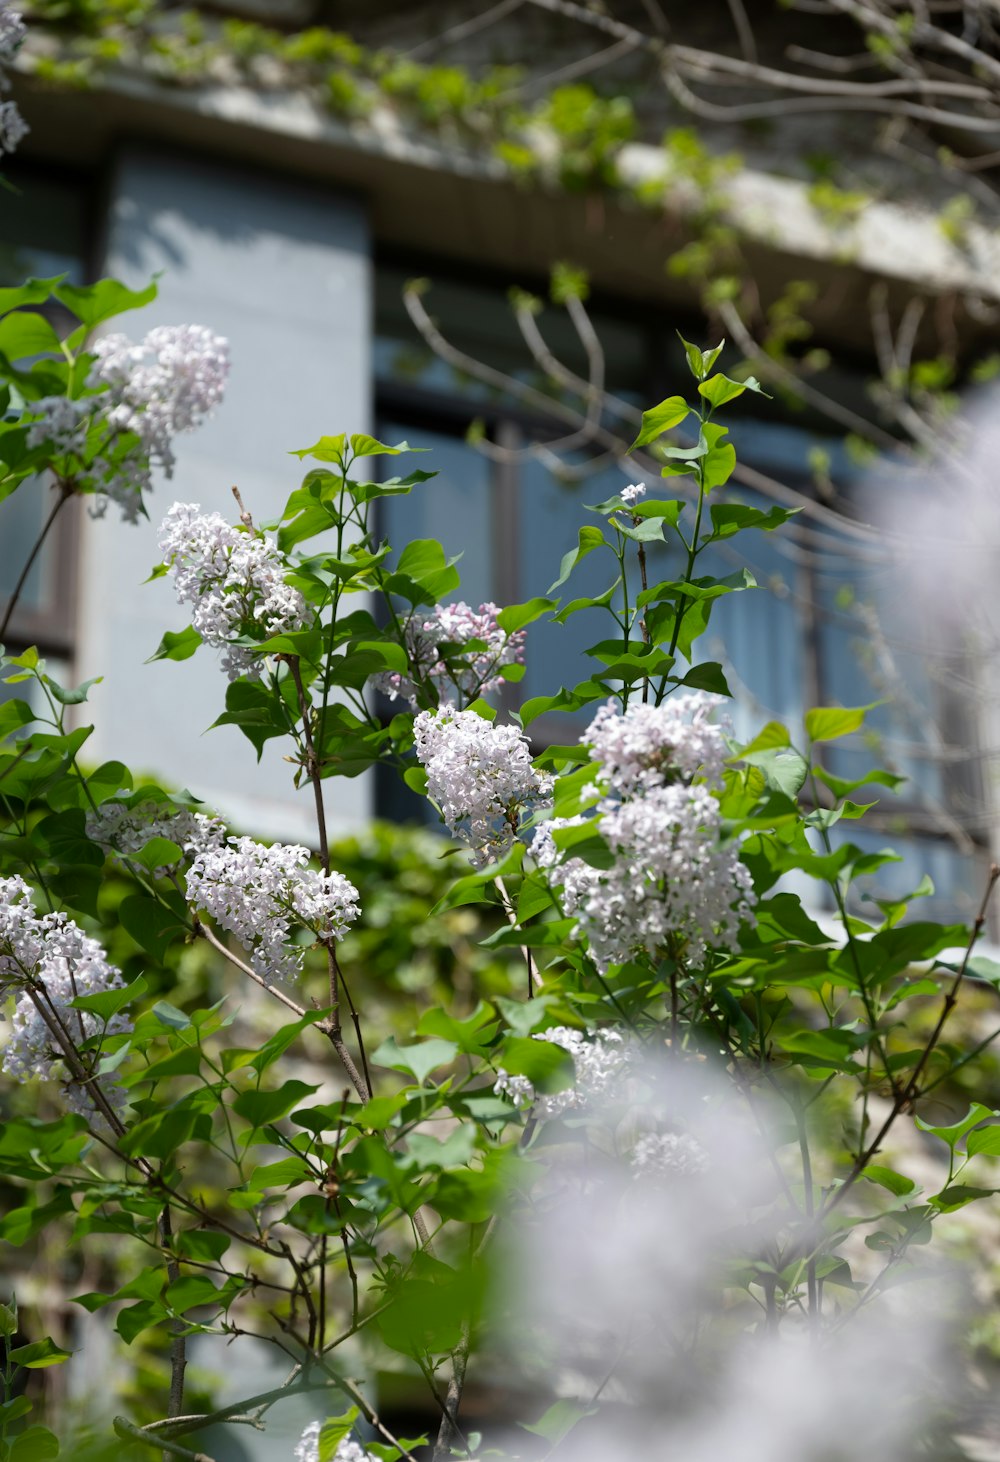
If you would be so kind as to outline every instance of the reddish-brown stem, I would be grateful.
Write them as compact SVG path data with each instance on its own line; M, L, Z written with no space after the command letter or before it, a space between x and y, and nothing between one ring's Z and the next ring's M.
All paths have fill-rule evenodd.
M940 1038L945 1025L957 1002L959 989L965 976L972 950L984 926L989 902L1000 875L1000 866L993 864L990 869L986 888L959 967L946 993L940 1014L929 1039L909 1079L896 1093L890 1110L874 1138L858 1156L844 1181L831 1195L820 1211L821 1218L837 1206L877 1153L898 1116L919 1097L919 1081Z
M57 500L46 519L34 544L24 564L0 623L0 643L4 639L14 612L33 566L63 505L72 494L72 488L65 482L59 480Z

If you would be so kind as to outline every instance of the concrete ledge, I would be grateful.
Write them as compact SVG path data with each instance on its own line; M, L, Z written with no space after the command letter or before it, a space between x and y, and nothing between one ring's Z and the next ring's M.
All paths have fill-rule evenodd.
M673 186L662 212L612 197L571 195L556 189L518 184L495 159L409 131L388 107L363 124L349 125L322 112L305 96L219 83L188 89L152 83L145 75L121 73L89 91L55 90L22 73L16 95L32 128L23 154L67 166L103 166L121 143L139 141L353 190L365 198L378 242L502 271L513 280L545 276L554 259L568 259L588 269L596 287L627 298L690 311L698 308L694 284L666 275L664 261L690 239L700 199L686 184ZM765 304L792 278L812 279L819 291L811 316L822 343L871 353L868 295L874 281L888 284L890 308L899 308L913 292L955 296L954 329L963 348L974 350L992 344L995 332L976 305L1000 300L1000 235L974 224L968 230L968 247L960 250L945 240L934 215L914 206L874 202L844 229L830 230L810 204L804 184L749 168L725 183L729 218L742 236L743 249ZM662 153L655 147L635 143L623 150L621 165L629 181L649 181L662 171ZM972 312L964 308L961 297L972 297Z

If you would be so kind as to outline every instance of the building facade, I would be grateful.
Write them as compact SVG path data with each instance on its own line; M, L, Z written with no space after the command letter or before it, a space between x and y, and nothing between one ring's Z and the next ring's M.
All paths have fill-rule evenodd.
M277 515L302 473L294 452L330 432L365 431L432 450L438 477L423 494L397 499L380 526L397 543L432 535L462 557L463 598L511 603L546 591L583 518L583 507L624 486L628 464L591 440L553 460L561 392L533 357L506 301L510 285L544 294L552 262L569 259L591 278L590 317L602 346L606 384L626 415L687 386L676 331L700 340L707 328L694 285L663 267L683 241L699 200L685 193L669 225L621 200L524 185L496 160L409 129L390 113L359 125L320 114L307 98L224 81L179 90L127 72L80 93L24 76L17 95L32 132L9 171L21 194L5 201L0 233L4 281L63 272L82 281L110 273L136 288L157 277L160 291L141 326L197 321L229 339L233 366L225 403L207 427L180 442L174 480L157 484L148 522L133 526L77 512L37 565L11 643L36 643L77 682L95 675L93 756L118 759L190 789L233 821L267 836L308 839L311 807L278 757L257 757L235 726L207 731L222 708L224 680L208 651L183 664L147 663L164 631L185 625L168 580L144 583L157 559L156 524L175 497L230 514L235 484L259 523ZM874 203L857 222L849 251L817 221L801 182L748 166L731 181L728 205L764 295L792 277L816 283L815 342L838 351L842 431L777 397L734 416L733 437L747 471L739 490L765 501L776 485L815 509L797 541L761 534L751 553L759 591L732 597L714 617L704 658L722 658L736 696L738 734L772 717L795 725L809 704L885 702L871 717L878 746L840 753L835 771L875 760L910 778L902 797L881 805L861 839L902 841L905 861L884 886L901 894L929 873L944 908L971 906L993 841L990 764L977 707L948 689L899 582L883 568L877 532L826 531L824 480L849 498L869 489L843 438L872 368L870 339L861 322L874 286L893 299L997 290L994 238L982 229L962 254L948 249L930 218L912 204ZM584 675L587 624L578 630L533 629L522 696ZM373 816L410 816L415 809L375 773L338 783L330 814L335 834ZM7 516L0 554L0 590L9 589L45 507L43 488L0 508ZM567 317L553 307L539 326L558 358L585 376L587 354ZM406 311L403 289L414 275L430 281L421 299L452 353L436 351ZM654 149L636 142L620 162L640 179ZM520 396L463 367L464 358L526 387ZM537 727L541 741L579 734L570 718ZM993 326L967 323L970 349L988 344Z

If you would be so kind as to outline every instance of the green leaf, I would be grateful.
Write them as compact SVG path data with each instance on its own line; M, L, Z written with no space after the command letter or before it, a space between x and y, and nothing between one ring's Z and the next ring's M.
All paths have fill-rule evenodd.
M182 1047L178 1050L154 1062L139 1073L135 1083L154 1081L180 1075L198 1075L201 1069L202 1053L196 1044Z
M741 759L746 764L760 768L769 786L793 799L797 797L807 779L809 767L805 759L791 747L779 745L769 749L743 753Z
M168 950L187 930L183 916L145 894L130 896L123 900L118 910L118 919L122 926L131 937L158 962L162 963Z
M683 686L695 688L730 697L731 693L721 665L716 662L706 662L691 668L679 682Z
M569 1399L557 1401L548 1408L541 1418L533 1424L519 1423L521 1427L527 1431L541 1437L553 1447L560 1443L573 1429L579 1421L597 1413L599 1408L593 1405L586 1405Z
M497 1027L494 1009L490 1004L481 1000L472 1014L461 1020L438 1008L432 1008L422 1015L417 1027L417 1034L438 1037L453 1043L463 1053L482 1055Z
M507 1036L496 1055L496 1064L511 1073L527 1077L537 1088L549 1091L562 1089L573 1083L575 1068L572 1057L566 1050L550 1041L540 1040L533 1037Z
M233 1103L233 1110L256 1128L275 1122L286 1115L306 1097L318 1090L317 1086L294 1079L286 1082L275 1091L252 1090L241 1092Z
M640 432L629 448L630 452L646 445L683 422L690 412L689 404L680 396L672 396L642 414L642 424Z
M993 1197L998 1190L965 1185L950 1185L929 1200L930 1204L940 1212L953 1212L983 1198Z
M873 707L869 706L853 708L840 708L836 707L816 708L807 712L805 716L805 726L808 737L814 742L831 741L852 733L859 729L864 721L866 712Z
M367 434L352 434L349 440L352 455L357 458L382 455L398 455L404 452L420 449L410 448L408 443L404 442L396 446L390 446Z
M433 603L459 586L460 578L453 561L447 560L441 544L434 539L412 540L402 551L396 569L386 577L385 584L388 590L405 598L412 604Z
M752 741L748 743L738 755L744 760L749 753L781 747L789 747L790 739L787 729L780 723L775 721L771 721L766 724Z
M70 345L74 348L81 338L97 325L126 311L144 306L156 299L157 289L155 282L140 291L133 291L114 279L105 279L87 287L61 283L53 291L54 295L74 313L86 329L70 337Z
M50 1337L45 1339L10 1350L9 1359L16 1364L27 1369L40 1369L64 1362L72 1357L72 1352L59 1347Z
M966 1144L966 1150L969 1155L985 1155L993 1157L1000 1156L1000 1125L992 1124L982 1127L978 1127L969 1133Z
M66 1214L73 1211L72 1199L67 1189L59 1187L51 1200L45 1203L32 1202L24 1206L12 1209L0 1221L0 1240L19 1247L46 1228L51 1221L64 1219Z
M145 1330L159 1324L168 1318L168 1312L160 1301L144 1300L122 1310L116 1318L115 1328L126 1344L131 1344L136 1337Z
M168 659L180 662L191 657L203 642L200 634L191 625L178 632L165 631L157 651L144 663L152 663L159 660Z
M567 552L561 561L559 578L549 587L548 593L551 594L568 579L574 567L594 550L607 544L603 531L598 527L591 525L584 525L579 530L577 547Z
M7 315L0 323L0 352L12 360L17 360L25 357L50 353L62 355L61 341L49 321L41 314L22 310Z
M354 1407L342 1416L325 1420L320 1431L318 1462L335 1462L335 1456L340 1443L349 1436L360 1413L358 1407Z
M161 1000L155 1003L151 1011L162 1024L176 1030L184 1030L190 1027L191 1023L190 1018L183 1012L169 1002Z
M559 600L543 597L536 597L524 603L504 607L497 615L497 623L506 634L510 635L538 619L549 610L555 607Z
M76 705L86 702L89 689L94 685L102 682L104 677L96 677L86 681L79 688L68 690L62 687L47 675L43 675L43 680L56 701L64 705Z
M170 868L182 861L184 855L181 847L169 839L157 836L152 838L136 853L129 855L131 860L152 872L161 867Z
M232 1241L228 1235L197 1228L191 1228L176 1234L174 1242L178 1253L197 1262L217 1264L228 1249Z
M873 769L860 778L850 779L838 777L818 766L814 766L815 775L839 798L847 796L862 786L871 784L878 785L894 790L908 779L904 776L900 776L883 769Z
M45 279L29 278L19 286L0 288L0 314L27 306L44 303L50 299L55 288L66 278L65 273Z
M712 504L710 509L713 531L708 540L728 538L745 529L758 529L764 531L772 531L786 522L798 510L775 507L766 512L738 503Z
M289 455L295 455L301 459L310 456L319 461L332 462L342 467L346 442L346 435L342 433L335 436L324 436L309 448L295 450Z
M44 1426L32 1425L10 1440L6 1462L49 1462L60 1455L60 1443L55 1434Z
M887 1189L895 1195L900 1197L913 1193L916 1188L915 1181L887 1167L876 1165L869 1165L862 1172L861 1176Z
M119 792L129 792L133 785L131 773L123 763L116 761L109 761L100 766L86 778L87 791L93 802L99 804L114 796Z
M938 1137L953 1150L960 1139L986 1119L999 1114L979 1103L973 1103L966 1117L958 1122L949 1126L933 1126L924 1122L919 1116L914 1118L915 1124L919 1129Z
M767 395L755 377L749 376L742 381L736 381L723 374L719 373L700 383L697 391L710 403L713 408L717 408L740 396L747 390Z
M103 1021L108 1021L122 1009L146 994L148 988L147 983L143 976L139 976L135 981L123 987L110 989L91 995L77 996L70 1002L73 1008L83 1010L96 1016Z
M602 595L595 597L581 597L568 602L553 618L555 622L562 624L572 615L586 608L608 608L620 583L620 577Z
M192 1106L179 1104L165 1109L136 1123L120 1140L121 1149L129 1156L165 1160L170 1157L186 1142L192 1138L201 1139L208 1136L211 1130L211 1118L209 1114L195 1110Z
M711 370L714 364L725 345L725 338L715 347L704 351L695 345L689 342L677 332L685 351L689 368L696 380L703 381Z
M723 440L728 434L728 430L717 423L704 423L701 432L702 440L707 449L701 463L702 480L706 491L722 486L728 481L736 465L736 453L733 444Z
M17 699L11 699L0 702L0 740L35 720L35 713L27 702Z
M260 760L266 740L288 734L288 722L280 694L257 681L238 680L231 683L226 690L226 711L213 723L213 727L230 724L237 725L254 746Z
M373 1054L371 1059L378 1065L412 1074L420 1085L425 1084L427 1076L435 1069L453 1063L459 1047L453 1041L435 1038L408 1047L399 1047L394 1037L389 1037Z

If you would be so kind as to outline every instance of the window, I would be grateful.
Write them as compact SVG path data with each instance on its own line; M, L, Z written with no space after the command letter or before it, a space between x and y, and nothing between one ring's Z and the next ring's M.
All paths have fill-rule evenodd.
M46 278L65 273L71 282L82 283L87 276L87 230L83 187L77 182L17 167L10 174L20 194L0 211L0 286L13 286L32 276ZM77 557L77 502L70 502L62 512L29 571L6 636L7 648L14 651L35 643L44 654L70 657L73 645ZM54 502L45 479L23 483L16 493L2 502L3 528L0 537L0 610L8 602ZM76 321L56 306L49 311L54 327L69 329Z
M836 775L862 775L874 762L909 779L898 798L873 785L870 800L883 799L863 827L833 832L874 848L902 839L903 862L879 873L878 892L905 893L928 873L937 887L938 912L952 915L970 902L969 853L985 858L981 781L974 763L942 748L936 725L949 725L956 741L972 734L913 636L911 611L875 542L795 530L744 535L735 551L716 544L711 572L728 572L748 561L760 589L721 599L701 644L701 659L721 659L735 697L735 733L748 737L768 718L797 727L807 705L883 703L870 713L864 746L828 748L827 764ZM450 554L461 553L462 598L511 602L545 592L586 516L580 509L620 490L626 480L614 461L599 462L583 481L562 481L546 462L518 451L560 433L558 420L464 371L461 357L446 361L422 340L401 302L407 271L388 259L377 270L375 341L378 435L431 449L439 476L425 492L383 501L382 531L398 546L415 537L438 537ZM522 340L501 285L438 276L429 268L432 286L421 300L449 343L526 386L552 389ZM635 406L690 387L674 326L652 310L612 309L597 303L590 313L605 350L608 389ZM812 460L822 449L841 493L861 493L864 480L840 443L787 416L777 401L726 418L741 462L814 498ZM590 673L584 649L607 632L598 611L586 611L562 627L546 623L530 627L526 678L503 691L509 705ZM540 325L556 356L585 376L586 357L564 313L546 309ZM590 715L541 717L531 728L535 746L577 737ZM378 810L385 815L420 817L424 806L386 778L377 791ZM573 572L572 597L604 588L608 576L596 553ZM649 574L673 578L679 565L662 552L650 555ZM478 421L487 441L506 450L491 454L466 441L470 423ZM769 507L767 497L739 489L745 501ZM560 454L571 469L582 465L582 453ZM702 328L693 322L685 332L698 339Z

